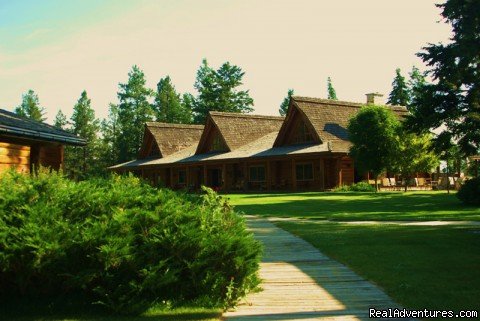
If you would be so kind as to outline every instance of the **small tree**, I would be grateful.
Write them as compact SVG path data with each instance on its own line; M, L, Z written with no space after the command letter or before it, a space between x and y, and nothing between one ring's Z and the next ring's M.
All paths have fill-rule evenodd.
M22 95L22 102L20 106L16 107L15 112L18 115L22 117L31 119L37 121L43 121L47 118L44 117L45 112L44 108L40 106L38 96L33 90L29 90L27 93Z
M399 127L397 137L397 147L391 160L393 164L392 169L394 171L401 174L404 179L405 185L404 183L405 193L407 190L408 181L412 178L415 173L422 172L429 172L439 164L439 160L432 147L432 140L430 135L417 135L413 133L406 132L403 127Z
M350 154L354 159L357 167L364 172L372 172L375 178L375 190L378 191L378 176L392 165L392 158L395 152L397 140L396 136L398 128L400 124L398 120L391 110L382 106L369 105L362 107L359 113L350 119L348 126L349 138L352 143L350 150Z
M281 104L279 109L279 113L281 116L285 116L286 115L288 110L289 104L291 98L294 94L294 90L292 89L288 89L288 91L287 95L283 100Z
M392 90L389 96L387 103L392 105L396 105L407 106L409 103L410 98L409 91L405 78L401 73L400 68L396 68L396 75L392 83Z
M327 85L328 99L334 100L338 100L335 89L334 89L331 78L329 76L327 79Z

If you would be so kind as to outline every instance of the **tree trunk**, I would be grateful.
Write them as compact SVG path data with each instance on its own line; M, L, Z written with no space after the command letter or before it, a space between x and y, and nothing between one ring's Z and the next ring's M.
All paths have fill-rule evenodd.
M447 157L446 162L446 173L447 187L446 185L447 189L447 194L451 193L450 192L450 188L449 175L449 161Z
M378 190L378 176L380 175L375 175L375 191L377 194Z
M406 176L405 178L404 191L404 192L408 192L407 191L408 182L410 178Z

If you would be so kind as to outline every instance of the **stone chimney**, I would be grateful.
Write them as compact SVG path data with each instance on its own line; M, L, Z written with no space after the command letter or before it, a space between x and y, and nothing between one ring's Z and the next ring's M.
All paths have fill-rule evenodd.
M384 105L386 104L382 94L376 92L374 93L368 93L366 94L367 100L367 104L370 105Z

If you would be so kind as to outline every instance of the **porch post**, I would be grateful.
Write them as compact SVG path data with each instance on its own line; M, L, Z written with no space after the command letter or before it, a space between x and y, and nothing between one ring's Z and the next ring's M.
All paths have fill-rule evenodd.
M174 186L173 176L174 178L173 171L173 167L171 167L170 170L170 187L173 189L175 185Z
M267 160L266 165L266 189L269 191L271 188L272 177L271 176L271 167L270 162L271 161Z
M188 164L185 168L186 183L186 187L187 191L189 190L190 186L189 168Z
M341 186L342 184L342 179L341 162L341 158L337 158L337 160L336 164L338 176L337 181L337 187Z
M203 182L204 180L203 184L204 186L208 186L208 180L207 175L208 173L207 169L207 165L203 165Z
M320 158L319 163L319 174L320 186L319 186L321 191L325 190L325 172L324 167L325 165L324 158Z
M227 188L227 179L226 170L226 166L225 162L222 166L222 187L225 191Z
M294 159L292 159L292 188L295 192L297 190L297 186L296 173L296 160Z
M244 161L243 168L244 184L243 189L246 191L248 188L248 178L249 180L248 173L248 164L249 163L245 162Z

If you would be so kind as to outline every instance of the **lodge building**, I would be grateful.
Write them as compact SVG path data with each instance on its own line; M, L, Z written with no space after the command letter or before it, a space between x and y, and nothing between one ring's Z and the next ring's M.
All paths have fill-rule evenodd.
M18 172L29 173L40 166L48 167L55 170L63 169L64 157L64 145L85 146L87 141L73 134L41 122L23 118L11 112L0 109L0 173L7 170L14 169Z
M348 139L347 127L349 119L357 113L364 104L323 99L293 96L290 101L286 117L264 116L232 113L210 112L204 125L171 124L152 122L146 123L143 142L138 159L111 167L110 169L119 173L132 172L149 180L156 185L161 185L175 189L197 189L202 185L225 191L267 190L311 190L320 191L329 190L341 185L349 185L365 177L355 171L354 162L349 156L350 143ZM407 109L401 106L386 106L394 111L400 117L406 115ZM367 103L374 103L375 94L367 94Z

